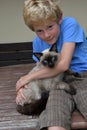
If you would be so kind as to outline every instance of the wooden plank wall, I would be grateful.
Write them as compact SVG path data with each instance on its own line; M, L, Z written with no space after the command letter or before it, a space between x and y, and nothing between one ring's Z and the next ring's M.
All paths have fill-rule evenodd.
M20 64L33 63L34 61L32 59L32 42L25 42L21 43L11 43L13 44L9 43L5 44L0 44L0 67L3 66L11 65Z

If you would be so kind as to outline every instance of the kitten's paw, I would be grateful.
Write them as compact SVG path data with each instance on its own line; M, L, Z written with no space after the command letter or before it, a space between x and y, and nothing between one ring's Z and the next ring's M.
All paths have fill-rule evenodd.
M70 91L68 91L71 95L75 95L76 93L76 89L74 87L70 86Z

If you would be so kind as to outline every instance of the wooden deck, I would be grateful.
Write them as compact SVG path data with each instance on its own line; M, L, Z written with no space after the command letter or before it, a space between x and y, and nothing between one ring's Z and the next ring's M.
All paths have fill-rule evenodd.
M21 76L27 73L28 73L28 71L35 65L33 64L22 64L20 65L16 65L0 67L0 130L39 130L38 117L33 116L29 116L23 115L17 112L16 109L16 105L15 101L16 95L15 86L16 82L20 77ZM87 122L83 119L84 118L77 113L75 111L72 118L72 128L77 130L77 128L79 128L83 130L84 127L87 130Z
M16 111L16 106L15 99L16 95L15 86L16 82L19 78L21 76L27 73L32 67L32 65L17 65L13 66L15 65L12 66L0 67L0 130L35 130L39 129L38 126L38 119L37 117L27 116L21 114Z

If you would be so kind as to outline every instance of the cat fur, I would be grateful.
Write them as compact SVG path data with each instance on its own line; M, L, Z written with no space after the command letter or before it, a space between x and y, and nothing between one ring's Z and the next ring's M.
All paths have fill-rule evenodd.
M50 78L42 79L38 79L33 81L26 85L28 86L27 90L26 88L22 88L22 92L26 98L26 100L22 98L19 95L18 100L17 111L18 111L23 114L31 115L36 114L40 114L43 109L45 109L45 107L49 94L49 93L52 89L63 90L68 93L72 95L76 94L76 90L71 86L65 82L64 83L63 79L65 75L65 73L62 73L58 75ZM48 67L52 69L52 68L56 66L57 63L58 65L59 59L59 53L57 52L57 48L55 44L49 49L49 51L45 52L47 51L40 53L34 53L34 55L41 61L28 73L31 73L45 67ZM71 73L70 71L69 73Z

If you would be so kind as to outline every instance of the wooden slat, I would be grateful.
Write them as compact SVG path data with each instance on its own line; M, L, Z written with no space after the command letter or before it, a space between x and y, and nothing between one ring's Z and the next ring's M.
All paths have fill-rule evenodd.
M35 62L31 59L26 59L28 60L12 60L8 61L10 60L4 61L0 61L0 67L12 65L25 64L33 63Z
M8 51L6 52L17 51L28 50L32 50L32 42L23 42L19 43L8 43L4 44L6 43L2 44L0 42L0 52L4 52Z
M16 65L4 67L0 67L0 130L39 130L38 119L38 117L35 117L23 115L17 112L16 109L16 105L15 101L16 95L15 86L16 82L20 76L21 76L29 72L29 70L35 65L33 64L28 64L30 65L26 64L28 65Z
M27 50L29 51L18 51L10 52L6 52L2 53L1 51L0 56L0 61L11 60L22 60L23 59L24 60L33 58L32 57L32 50Z

